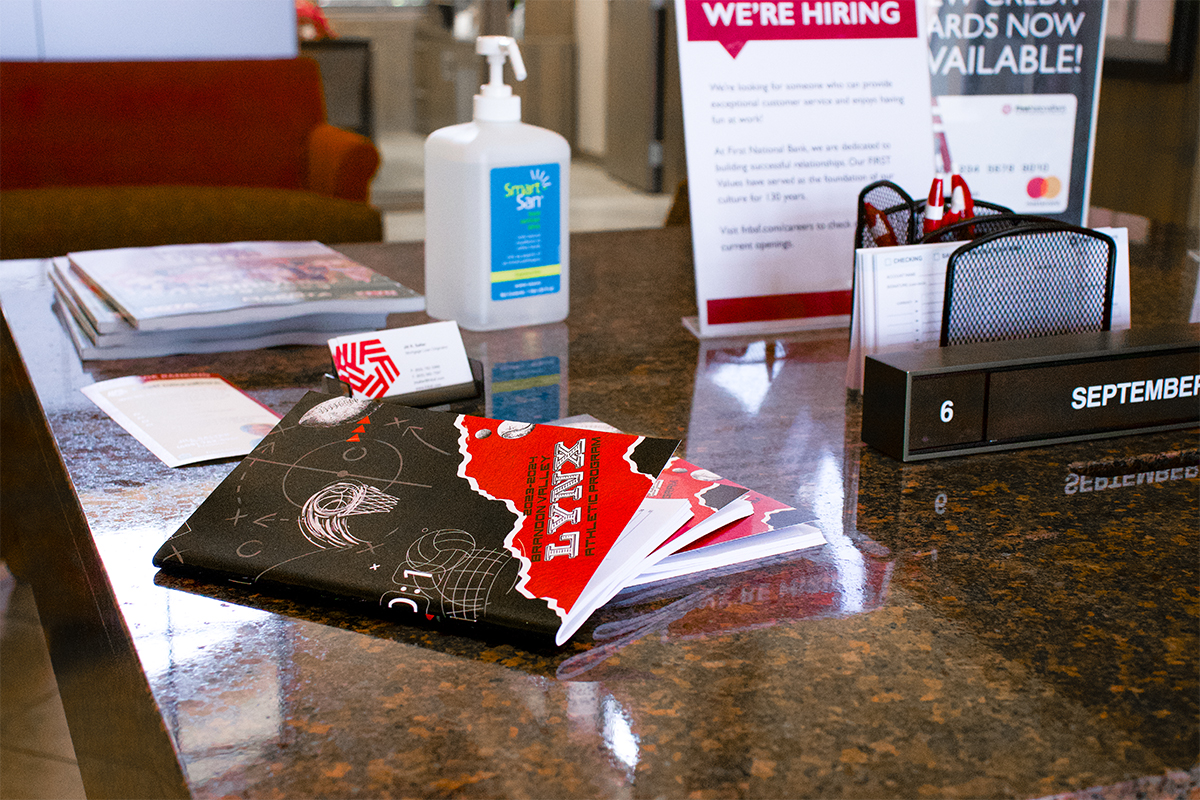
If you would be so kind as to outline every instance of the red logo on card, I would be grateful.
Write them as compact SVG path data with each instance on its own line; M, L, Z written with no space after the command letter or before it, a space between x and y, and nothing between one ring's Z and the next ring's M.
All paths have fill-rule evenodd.
M399 376L398 368L379 338L339 344L334 351L333 358L334 364L340 378L346 381L355 393L366 397L377 398L383 397Z

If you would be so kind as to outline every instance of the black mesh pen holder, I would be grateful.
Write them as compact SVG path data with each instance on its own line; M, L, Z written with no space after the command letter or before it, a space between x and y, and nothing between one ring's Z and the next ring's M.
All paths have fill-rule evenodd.
M919 239L919 243L961 243L992 234L999 233L1021 227L1035 227L1040 226L1057 227L1062 225L1061 221L1049 217L1005 212L999 212L979 215L952 223L925 234Z
M1055 221L1033 222L981 236L955 249L947 263L940 344L944 346L999 340L1022 339L1111 329L1116 246L1111 236L1086 228Z
M868 185L861 190L858 197L855 248L872 248L891 244L900 245L922 243L926 200L914 199L898 185L890 181L882 180ZM954 229L956 234L963 234L967 239L972 219L977 226L981 221L995 215L1018 216L1009 208L981 200L974 200L975 216L965 221L963 227ZM889 237L894 238L895 242L888 242Z

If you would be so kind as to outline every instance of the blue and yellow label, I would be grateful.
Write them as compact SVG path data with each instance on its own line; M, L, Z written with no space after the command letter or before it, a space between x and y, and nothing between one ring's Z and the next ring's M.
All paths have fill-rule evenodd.
M531 166L496 168L491 171L490 193L491 215L491 296L493 300L504 300L558 292L561 288L560 213L559 164L550 163Z
M548 356L540 358L495 364L492 369L491 393L493 404L490 414L496 418L523 422L544 423L561 417L560 406L560 387L562 379L560 361L557 357Z

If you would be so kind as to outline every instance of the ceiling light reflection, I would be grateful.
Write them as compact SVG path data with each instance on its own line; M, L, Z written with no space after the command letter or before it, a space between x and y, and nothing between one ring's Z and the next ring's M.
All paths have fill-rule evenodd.
M757 341L747 345L743 354L723 363L709 365L708 376L711 382L735 398L747 413L757 413L765 400L772 383L783 368L784 360L777 352L782 347L776 342ZM730 356L723 351L723 355Z
M603 733L605 744L618 760L632 772L638 763L639 749L639 739L634 733L629 715L616 699L606 694L603 701L603 716L604 724Z

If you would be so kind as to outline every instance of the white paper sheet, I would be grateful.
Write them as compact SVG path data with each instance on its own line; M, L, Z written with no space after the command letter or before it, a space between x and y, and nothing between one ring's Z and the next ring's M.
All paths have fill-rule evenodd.
M127 431L170 467L247 455L281 418L218 376L206 373L191 373L124 377L84 386L81 391Z

